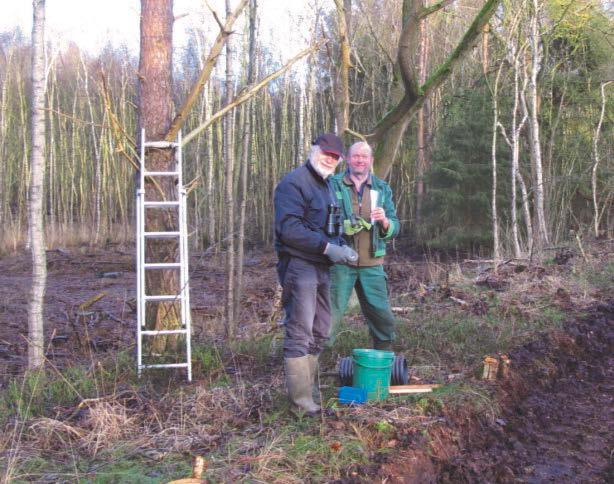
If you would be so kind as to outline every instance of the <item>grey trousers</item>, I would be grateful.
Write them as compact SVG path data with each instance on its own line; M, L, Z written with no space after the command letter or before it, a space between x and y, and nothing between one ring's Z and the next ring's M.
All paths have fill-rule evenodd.
M329 266L286 255L280 253L280 259L277 266L279 281L282 288L282 303L285 313L285 325L284 358L291 358L320 353L328 339L331 323L330 282Z

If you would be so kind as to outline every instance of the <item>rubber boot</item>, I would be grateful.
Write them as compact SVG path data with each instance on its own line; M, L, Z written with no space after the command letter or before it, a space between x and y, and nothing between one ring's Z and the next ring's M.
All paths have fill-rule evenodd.
M318 361L320 355L308 354L309 360L310 371L312 382L312 398L316 405L321 405L318 374L319 368Z
M373 348L377 350L388 351L392 351L392 341L388 340L385 341L377 339L378 338L373 338Z
M313 400L312 392L313 382L310 369L310 357L307 355L302 357L290 358L285 358L284 362L286 379L286 383L289 399L296 408L295 409L307 415L316 415L321 409Z

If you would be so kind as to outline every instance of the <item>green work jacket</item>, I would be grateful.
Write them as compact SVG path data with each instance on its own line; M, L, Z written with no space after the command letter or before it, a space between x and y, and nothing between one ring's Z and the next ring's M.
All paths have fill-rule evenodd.
M371 241L372 257L383 257L386 253L386 242L390 240L398 234L400 229L400 223L397 216L392 194L392 190L388 184L374 175L371 175L371 189L379 192L377 207L383 207L390 224L388 230L383 234L378 230L371 230L372 237ZM340 173L329 178L332 187L343 210L343 220L349 219L353 212L351 199L350 188L343 181L344 173Z

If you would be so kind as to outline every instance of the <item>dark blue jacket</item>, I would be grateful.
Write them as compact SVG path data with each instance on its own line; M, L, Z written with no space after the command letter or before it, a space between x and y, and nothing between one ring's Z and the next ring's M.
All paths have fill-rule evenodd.
M328 243L340 244L340 237L329 237L326 232L326 224L329 204L337 205L337 200L328 184L313 168L308 161L286 175L276 187L274 195L275 219L275 248L278 255L287 254L318 263L331 264L330 260L323 253Z

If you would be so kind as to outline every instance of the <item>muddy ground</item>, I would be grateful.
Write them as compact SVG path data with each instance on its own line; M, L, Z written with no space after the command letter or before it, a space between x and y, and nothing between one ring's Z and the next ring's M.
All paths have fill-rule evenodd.
M83 248L72 248L47 251L48 274L45 304L45 337L47 358L60 369L73 363L76 359L86 363L122 349L134 349L136 336L136 287L134 254L128 249L95 250ZM30 259L25 254L0 258L0 376L0 384L6 384L6 377L18 375L26 363L27 301L30 284ZM224 338L222 321L225 278L223 258L199 254L191 256L190 265L191 303L194 340L212 340ZM275 322L277 310L274 299L276 288L275 259L272 253L248 258L244 266L245 282L245 295L239 316L239 337L247 337L267 331ZM78 307L101 293L102 298L84 310Z
M48 270L45 303L45 329L46 357L60 369L78 360L86 363L122 349L134 349L136 336L136 287L134 254L132 248L117 247L103 250L84 247L52 250L47 251ZM6 384L7 378L20 374L26 363L27 315L31 265L29 256L25 254L0 257L0 388ZM244 265L245 286L237 320L239 338L248 338L278 329L281 314L276 271L276 255L271 251L247 255ZM190 256L190 290L193 340L198 341L224 341L223 311L226 279L223 256L214 254L201 253ZM424 278L424 262L410 264L408 259L399 256L389 267L391 292L401 293L417 287ZM104 296L85 309L78 307L99 295Z
M500 412L495 416L455 412L437 418L427 437L410 429L400 429L396 436L395 451L368 466L347 469L347 482L614 482L614 302L607 290L593 296L602 302L578 309L565 291L555 294L570 315L562 330L542 335L511 352L512 367L509 378L487 385L496 394ZM130 250L117 247L98 250L73 248L48 251L48 285L46 301L46 327L47 357L59 369L78 361L86 363L134 346L136 317L134 299L134 258ZM25 254L0 258L0 384L3 388L10 378L23 370L26 356L27 298L29 287L29 259ZM276 297L275 257L272 253L252 255L245 263L246 287L240 317L240 336L245 338L275 329L280 315ZM191 257L191 282L194 340L221 340L223 336L221 318L225 275L221 257L201 255ZM392 293L412 293L417 300L433 283L432 270L400 257L393 257L388 268ZM469 304L468 310L480 311L481 300L471 301L461 292L447 287L450 272L442 276L446 281L443 297ZM103 297L84 311L78 307L101 292ZM504 280L485 281L500 290Z
M468 428L459 453L442 466L440 480L444 482L614 482L614 299L607 303L594 306L582 320L570 322L563 331L546 335L510 353L514 366L511 376L498 389L503 414L493 422L474 428Z

